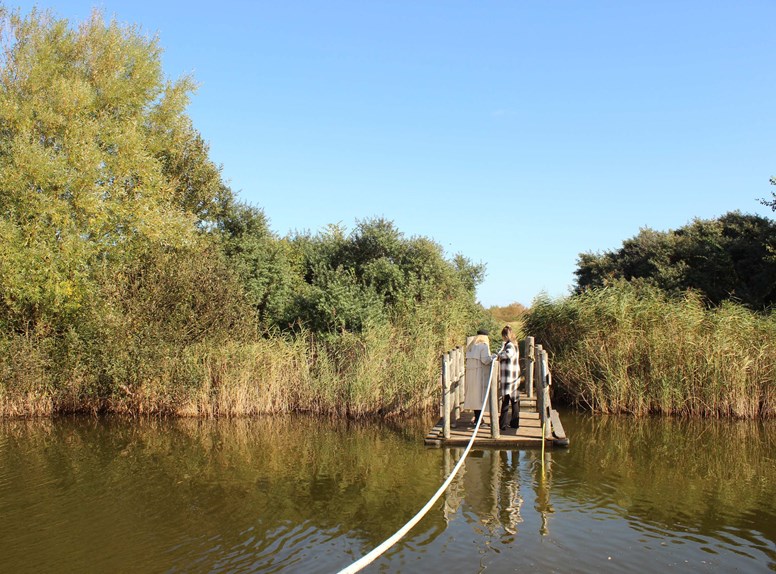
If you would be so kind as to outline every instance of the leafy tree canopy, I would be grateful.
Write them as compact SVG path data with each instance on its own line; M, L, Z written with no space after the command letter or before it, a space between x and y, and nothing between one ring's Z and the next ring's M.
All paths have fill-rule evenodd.
M771 207L772 210L776 211L776 193L772 192L772 199L770 200L762 199L761 202L764 205ZM770 177L770 185L776 185L776 177Z
M286 321L299 320L318 331L359 330L370 324L379 324L412 315L418 307L447 301L452 305L464 302L474 308L474 291L484 274L484 266L471 263L459 254L452 263L445 258L441 246L424 237L406 238L391 222L381 218L360 221L350 235L341 226L331 226L319 235L300 234L290 240L302 266L303 282L297 285L292 305L288 309Z
M670 292L693 289L702 293L710 304L716 305L727 299L737 300L753 309L762 309L776 304L776 261L773 256L773 250L776 245L776 222L763 217L732 212L713 220L697 219L682 228L665 232L643 229L636 237L626 240L619 250L597 254L585 253L580 255L575 273L577 280L576 291L580 292L589 288L602 287L621 279L646 282Z
M187 249L198 241L197 229L210 226L231 201L231 192L223 185L218 168L207 158L207 147L184 112L193 85L189 77L173 83L164 79L157 40L143 36L137 28L104 21L98 12L74 30L68 22L35 10L25 18L0 6L0 186L0 322L18 330L66 323L93 294L95 268L130 260L146 249Z

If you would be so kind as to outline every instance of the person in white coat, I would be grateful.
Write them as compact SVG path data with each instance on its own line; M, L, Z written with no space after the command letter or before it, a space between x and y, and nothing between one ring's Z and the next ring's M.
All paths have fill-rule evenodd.
M465 378L465 389L464 409L473 410L475 415L474 424L480 418L482 405L484 400L490 372L490 366L494 357L491 353L487 331L480 330L475 337L470 337L467 342L466 353Z

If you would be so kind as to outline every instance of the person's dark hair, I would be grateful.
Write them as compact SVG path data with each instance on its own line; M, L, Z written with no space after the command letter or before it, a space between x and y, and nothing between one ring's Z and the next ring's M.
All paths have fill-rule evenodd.
M501 333L503 339L504 336L508 340L512 342L514 342L514 333L510 325L506 325L502 330Z
M483 335L487 336L489 335L489 331L485 329L481 329L477 331L477 335Z

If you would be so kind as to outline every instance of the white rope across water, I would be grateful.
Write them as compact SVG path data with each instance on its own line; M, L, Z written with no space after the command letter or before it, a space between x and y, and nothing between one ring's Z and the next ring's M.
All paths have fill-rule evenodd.
M393 535L373 550L349 566L341 570L338 574L352 574L360 571L380 556L403 537L422 519L448 487L463 464L472 446L481 424L486 405L489 399L493 368L497 363L492 361L487 388L485 394L480 416L476 424L471 438L462 456L446 480L421 510L400 529ZM491 420L491 425L496 423Z

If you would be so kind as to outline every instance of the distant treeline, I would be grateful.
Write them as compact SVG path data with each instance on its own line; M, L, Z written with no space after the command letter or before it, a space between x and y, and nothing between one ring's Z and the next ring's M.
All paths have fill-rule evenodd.
M577 281L576 292L609 285L619 279L652 285L672 294L682 293L689 289L697 292L708 305L713 306L729 300L737 302L753 310L762 311L772 307L776 301L776 222L764 217L731 212L716 219L706 220L698 219L678 229L665 232L644 229L635 237L625 241L619 250L599 254L585 253L580 256L576 273Z
M440 351L489 321L474 295L485 269L459 255L448 261L439 245L423 237L406 238L391 222L376 218L358 222L353 232L334 226L321 233L280 237L271 231L261 209L240 203L223 181L205 143L184 111L194 84L188 77L172 83L163 77L159 44L133 27L106 21L97 13L77 27L41 11L26 15L0 8L3 53L0 66L0 413L24 415L86 410L143 413L172 413L204 416L299 410L356 415L420 410L433 402Z

